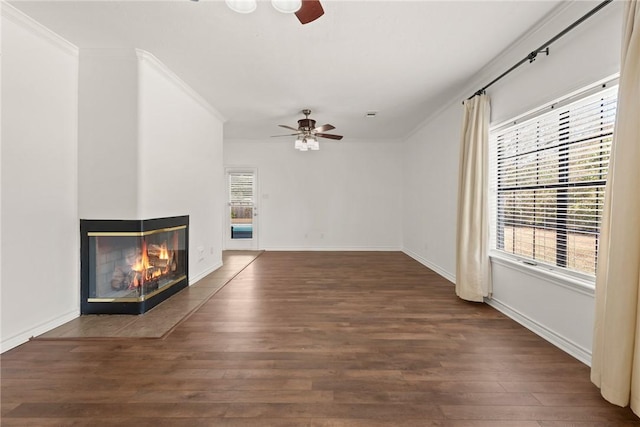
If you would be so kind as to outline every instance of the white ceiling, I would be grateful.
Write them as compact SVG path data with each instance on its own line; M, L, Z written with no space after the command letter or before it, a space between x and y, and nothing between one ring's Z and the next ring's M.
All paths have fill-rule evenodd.
M331 122L337 128L332 132L349 138L382 139L405 137L429 115L439 107L438 100L459 93L461 86L491 60L555 8L562 1L340 1L322 0L326 15L303 27L295 17L277 12L268 1L260 1L254 13L246 15L234 13L221 0L125 1L51 1L11 1L13 5L80 48L140 48L153 54L198 92L227 119L224 128L225 139L263 139L287 132L275 125L284 124L296 127L302 108L311 108L318 125ZM366 111L379 111L375 119L364 118Z

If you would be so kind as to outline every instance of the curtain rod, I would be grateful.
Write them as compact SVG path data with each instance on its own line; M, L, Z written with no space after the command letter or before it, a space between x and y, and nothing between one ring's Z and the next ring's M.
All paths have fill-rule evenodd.
M605 6L614 0L605 0L599 4L594 8L576 21L567 27L555 36L535 50L530 53L524 58L473 94L467 100L484 93L486 89L510 73L523 64L528 61L530 63L534 62L539 53L546 53L547 57L549 54L549 46L583 22L596 13Z

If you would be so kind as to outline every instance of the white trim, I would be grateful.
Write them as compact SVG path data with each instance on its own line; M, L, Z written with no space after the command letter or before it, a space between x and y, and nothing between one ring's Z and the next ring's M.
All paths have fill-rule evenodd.
M344 252L351 251L377 251L400 252L402 251L400 247L393 246L393 247L350 246L348 247L305 247L293 246L289 247L286 246L282 247L267 247L260 249L267 251L319 251L317 252L328 251Z
M57 317L28 329L0 342L0 353L3 353L29 341L31 338L36 337L42 334L58 327L66 323L79 317L80 313L79 307L75 309Z
M565 288L581 294L593 297L595 294L595 284L562 274L552 270L544 269L543 265L528 265L523 262L519 262L513 259L498 256L495 254L490 254L491 263L495 263L530 276L538 280L542 280Z
M205 270L194 276L190 276L189 279L189 286L191 286L195 284L202 279L216 270L223 266L223 263L220 259L217 263L212 266L205 269Z
M456 282L455 274L450 273L445 269L431 262L419 255L409 250L403 248L402 252L419 262L431 270L435 272L446 279L455 284Z
M1 16L30 31L35 35L40 37L66 52L74 56L79 56L79 51L78 47L74 45L59 35L52 31L10 4L3 1L0 4Z
M138 62L138 57L136 53L133 49L123 48L80 48L80 55L84 58L107 58L128 59L134 62Z
M224 123L228 120L206 100L163 63L152 54L142 49L134 49L139 61L145 62L172 82L180 89L198 103L219 120Z
M577 344L571 340L563 336L548 328L529 317L498 300L494 299L485 299L485 302L492 307L536 334L557 347L589 366L591 366L591 352L587 349Z

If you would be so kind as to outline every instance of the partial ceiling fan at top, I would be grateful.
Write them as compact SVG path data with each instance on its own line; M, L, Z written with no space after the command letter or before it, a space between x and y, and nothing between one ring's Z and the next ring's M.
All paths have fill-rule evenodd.
M320 17L325 13L319 0L272 0L272 4L275 9L283 13L295 13L298 19L303 25L312 22ZM225 0L228 7L238 13L252 13L257 7L257 0Z

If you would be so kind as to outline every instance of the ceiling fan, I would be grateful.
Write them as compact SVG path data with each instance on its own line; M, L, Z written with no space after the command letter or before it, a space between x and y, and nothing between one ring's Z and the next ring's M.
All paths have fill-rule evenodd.
M276 10L285 13L295 13L298 19L303 25L312 22L320 17L325 13L319 0L272 0L272 4ZM228 7L239 13L251 13L257 8L257 0L225 0ZM196 2L199 0L191 0Z
M324 138L337 140L341 140L344 136L340 135L323 133L336 128L330 124L326 124L316 127L316 121L309 118L311 111L310 109L304 109L302 112L306 118L298 120L298 128L293 127L286 125L278 125L278 126L295 131L297 133L284 135L277 135L272 137L296 136L295 148L302 151L313 150L318 150L319 146L317 138Z
M303 25L311 22L317 19L323 15L324 11L322 6L319 0L302 0L302 6L295 14L299 20Z

